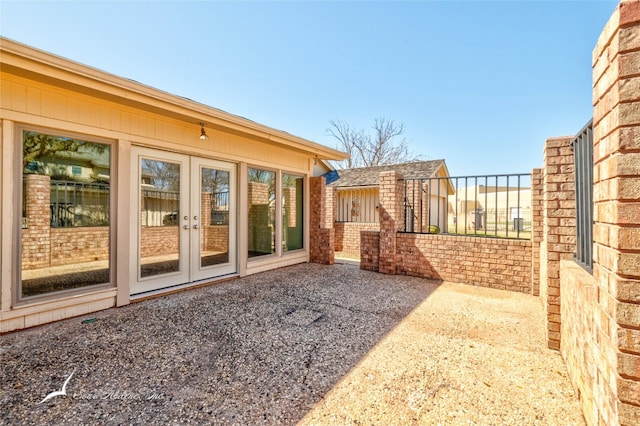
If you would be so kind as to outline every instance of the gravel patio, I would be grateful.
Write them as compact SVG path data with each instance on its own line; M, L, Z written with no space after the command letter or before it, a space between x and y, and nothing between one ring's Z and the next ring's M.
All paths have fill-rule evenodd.
M148 300L123 307L0 336L0 423L5 424L379 424L584 424L577 397L572 389L559 353L546 349L542 308L538 299L527 295L400 276L388 276L361 270L356 266L303 264ZM67 379L66 396L57 396L40 403L50 392L60 390Z

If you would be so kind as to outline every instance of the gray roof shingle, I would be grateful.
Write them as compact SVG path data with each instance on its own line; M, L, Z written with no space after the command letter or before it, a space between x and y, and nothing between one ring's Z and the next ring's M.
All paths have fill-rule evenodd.
M327 186L336 187L377 186L379 183L379 173L385 171L396 171L403 175L404 179L416 179L433 177L439 168L445 163L443 159L438 160L420 161L390 165L374 166L370 167L347 169L343 169L330 172L324 175L327 180Z

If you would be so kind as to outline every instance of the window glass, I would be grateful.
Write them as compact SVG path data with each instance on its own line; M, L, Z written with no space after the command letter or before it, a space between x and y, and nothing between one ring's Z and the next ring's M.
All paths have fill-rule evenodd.
M303 249L303 192L303 177L289 174L282 174L282 181L282 250L285 251Z
M147 158L141 160L140 195L140 245L139 249L140 259L140 277L147 277L180 271L180 231L179 227L180 183L180 164Z
M78 139L26 131L23 134L23 154L22 158L23 180L21 254L21 297L28 297L110 282L110 146Z
M275 209L275 195L276 175L274 171L249 168L248 171L248 258L266 255L275 253L275 228L276 224Z

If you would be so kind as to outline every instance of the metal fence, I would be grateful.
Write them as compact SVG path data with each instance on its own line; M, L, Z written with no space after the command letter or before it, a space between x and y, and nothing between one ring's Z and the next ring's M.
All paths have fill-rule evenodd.
M576 249L575 258L577 262L587 269L591 271L593 262L592 254L593 246L593 122L591 119L575 137L571 142L571 146L574 152L575 185L576 191Z
M109 226L109 183L83 183L68 181L52 180L50 200L51 220L51 228Z
M531 207L531 174L504 174L494 175L426 178L404 180L404 232L413 233L439 233L486 237L529 239L531 235L532 212Z
M201 196L209 198L210 212L210 225L229 225L229 191L224 192L204 193Z
M178 226L179 211L180 191L149 189L142 189L141 226L146 227L173 226Z
M379 223L379 189L376 187L368 187L364 188L349 188L343 189L341 188L336 191L336 222L343 222Z

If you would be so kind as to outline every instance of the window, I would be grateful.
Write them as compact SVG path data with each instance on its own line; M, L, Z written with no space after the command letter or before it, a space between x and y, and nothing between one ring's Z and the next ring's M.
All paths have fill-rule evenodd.
M574 153L575 186L576 190L576 251L575 258L577 262L591 272L593 264L592 254L593 248L593 129L593 123L591 120L576 136L571 143Z
M22 135L22 162L23 192L22 200L21 267L20 297L25 298L110 282L110 167L110 145L85 140L30 131L24 131Z
M276 197L275 191L276 187L276 174L274 171L250 168L248 170L248 258L256 257L275 253L276 244L275 240L276 232L276 218L275 211L276 207L275 203Z
M303 221L303 177L289 174L283 173L282 178L282 251L288 251L302 249L304 236Z

